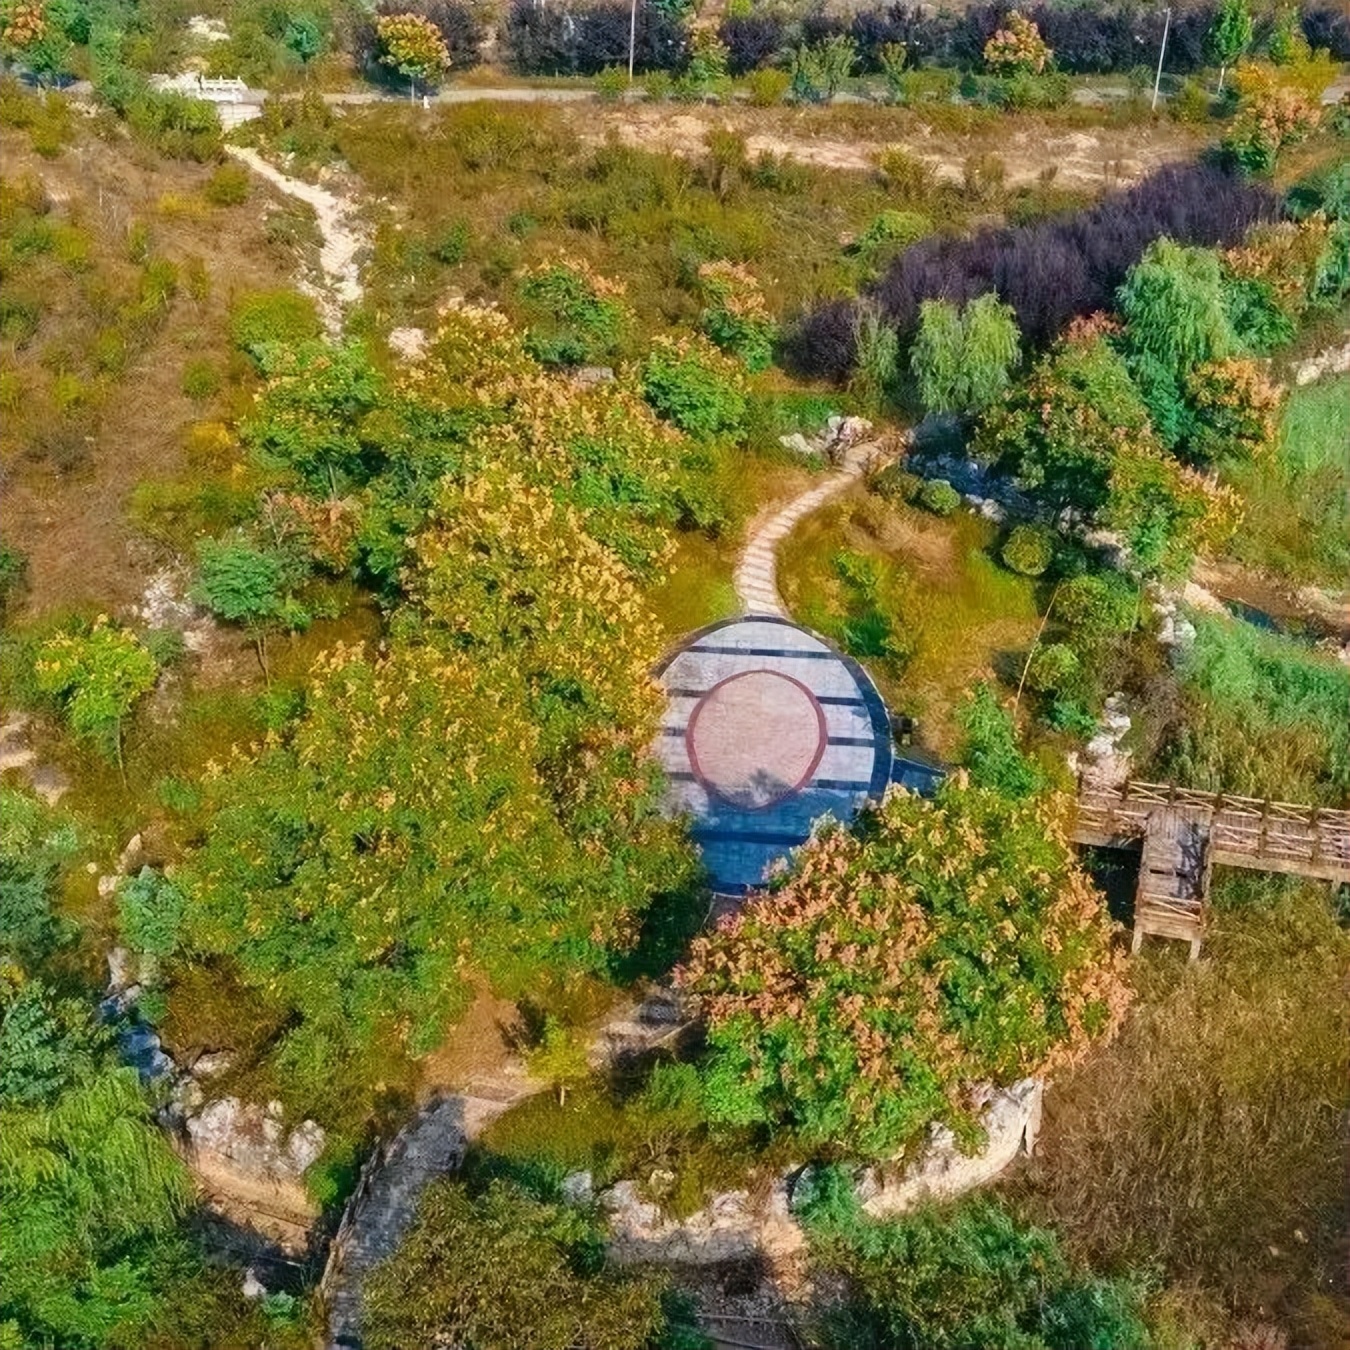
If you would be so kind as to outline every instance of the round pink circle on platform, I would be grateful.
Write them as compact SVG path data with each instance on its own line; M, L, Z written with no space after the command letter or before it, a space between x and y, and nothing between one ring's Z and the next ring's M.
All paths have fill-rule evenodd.
M827 737L824 713L810 689L794 678L773 670L753 670L733 675L713 687L694 708L685 736L692 771L706 788L738 808L754 810L768 807L802 788L809 781L825 752Z

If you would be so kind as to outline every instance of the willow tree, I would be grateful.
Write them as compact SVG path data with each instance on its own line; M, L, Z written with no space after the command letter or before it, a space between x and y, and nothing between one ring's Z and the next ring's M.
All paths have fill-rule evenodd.
M928 300L921 305L919 327L911 352L911 366L924 407L933 412L977 413L992 405L1009 385L1010 373L1020 357L1020 337L1012 308L1001 303L996 293L990 292L973 299L960 311L948 301Z

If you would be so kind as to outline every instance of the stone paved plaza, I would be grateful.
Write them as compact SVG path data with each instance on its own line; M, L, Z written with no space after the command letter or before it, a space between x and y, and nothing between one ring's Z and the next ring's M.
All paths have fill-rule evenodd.
M762 881L767 866L807 840L814 822L826 813L848 821L868 797L879 797L892 776L888 715L874 685L858 665L794 623L777 617L756 616L724 621L692 635L658 672L669 699L657 751L670 779L669 807L689 814L716 892L738 895Z

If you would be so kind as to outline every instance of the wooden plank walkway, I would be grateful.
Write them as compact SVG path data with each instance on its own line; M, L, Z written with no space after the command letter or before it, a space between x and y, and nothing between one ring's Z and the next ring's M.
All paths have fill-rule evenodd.
M1137 952L1146 934L1188 941L1193 959L1200 953L1210 876L1215 863L1350 884L1350 811L1199 791L1170 785L1131 780L1118 789L1081 788L1073 838L1077 843L1102 847L1141 849L1139 881L1136 893L1133 950Z

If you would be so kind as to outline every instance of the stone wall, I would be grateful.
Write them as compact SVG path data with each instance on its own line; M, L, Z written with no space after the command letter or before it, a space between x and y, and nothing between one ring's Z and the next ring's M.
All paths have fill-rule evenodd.
M804 1170L796 1167L777 1176L766 1198L757 1200L744 1190L720 1193L686 1219L668 1218L656 1204L643 1200L636 1182L623 1179L597 1196L611 1222L611 1251L618 1260L710 1264L758 1253L777 1257L803 1248L806 1236L794 1212L794 1194ZM866 1214L888 1218L906 1212L926 1200L947 1200L994 1180L1020 1153L1033 1151L1041 1117L1043 1081L1027 1078L1007 1089L989 1092L982 1117L987 1136L985 1146L972 1155L962 1154L950 1129L934 1126L926 1147L913 1163L897 1172L893 1166L866 1169L857 1180L857 1195ZM568 1178L564 1189L576 1199L590 1198L590 1175L580 1172Z

